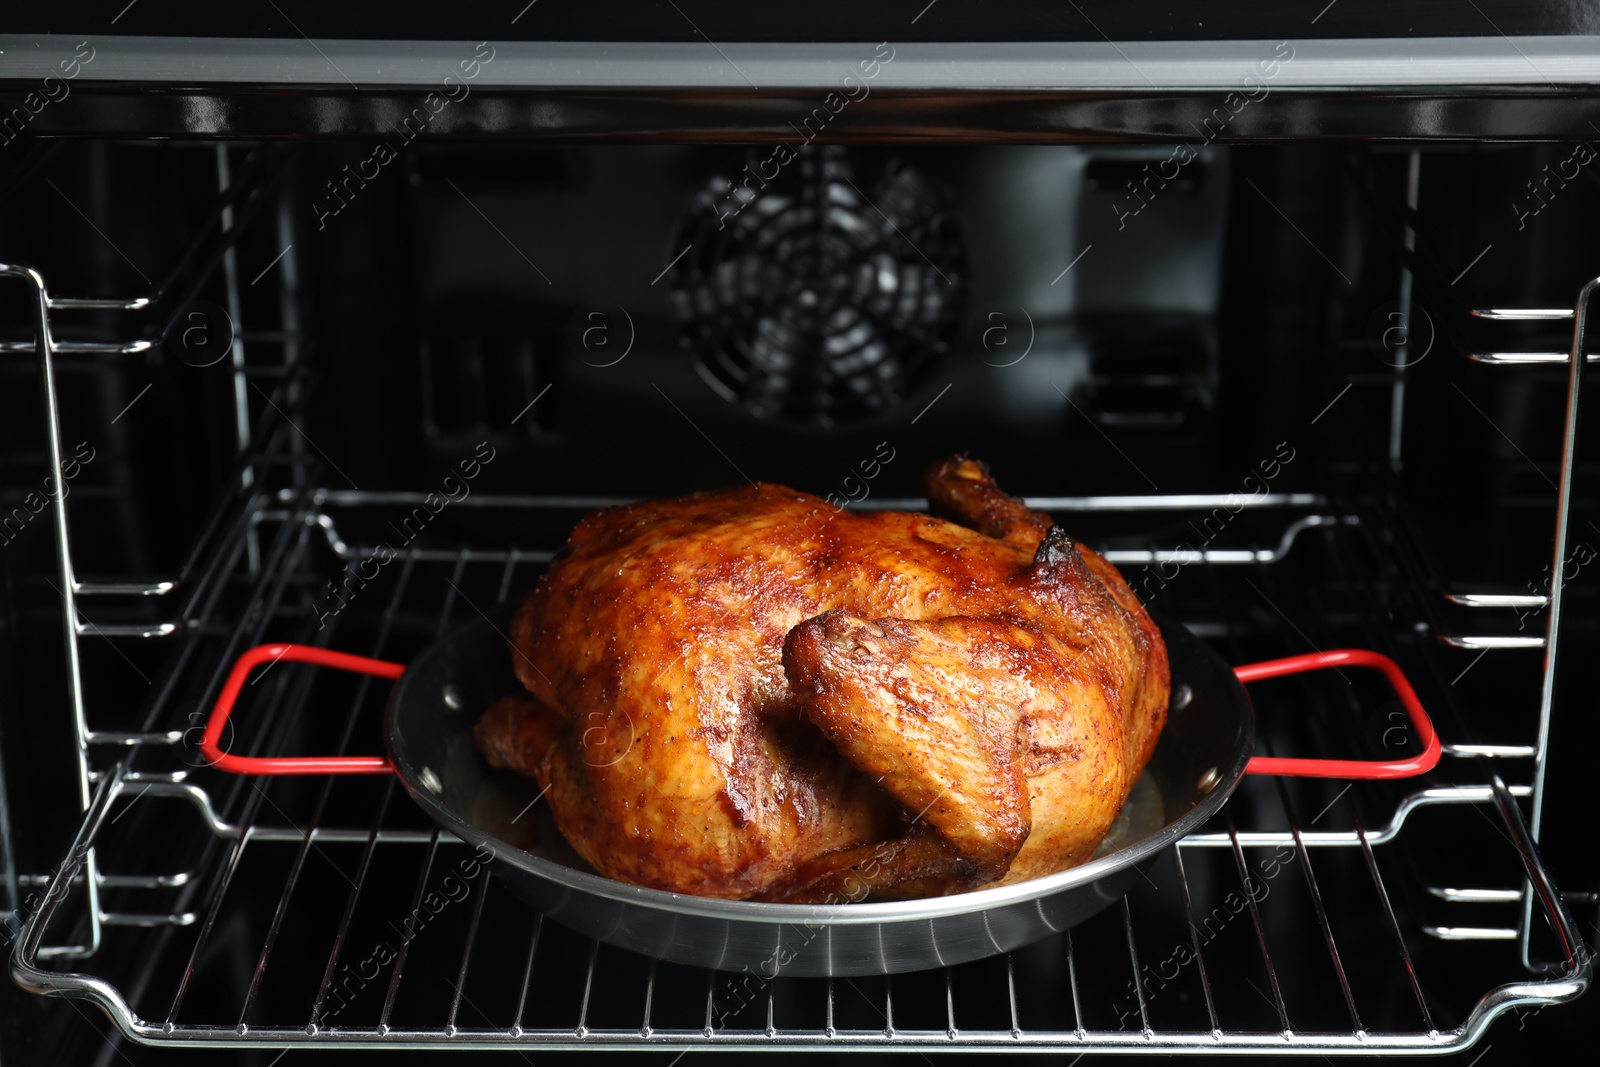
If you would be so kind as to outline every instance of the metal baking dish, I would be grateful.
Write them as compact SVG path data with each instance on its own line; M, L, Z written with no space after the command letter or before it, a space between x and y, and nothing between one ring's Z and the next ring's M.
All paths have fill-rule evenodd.
M202 750L222 770L254 774L395 773L418 804L452 834L493 854L497 876L548 917L607 943L677 963L764 974L848 976L893 973L947 966L1010 951L1079 923L1119 899L1149 862L1216 814L1247 772L1369 778L1410 776L1430 770L1439 760L1441 743L1398 666L1378 653L1355 650L1323 652L1234 669L1180 623L1161 624L1171 663L1173 695L1168 720L1152 758L1095 858L1081 866L1017 884L927 899L812 905L710 899L629 885L594 873L568 846L551 819L533 779L489 768L475 748L471 726L495 699L518 690L505 635L514 605L504 604L448 633L407 666L300 645L259 645L238 660L211 716ZM227 718L253 667L282 658L397 678L386 711L387 757L300 757L260 759L224 753L219 746ZM1385 672L1406 707L1424 751L1412 758L1381 762L1252 757L1254 714L1242 682L1340 665L1374 667Z

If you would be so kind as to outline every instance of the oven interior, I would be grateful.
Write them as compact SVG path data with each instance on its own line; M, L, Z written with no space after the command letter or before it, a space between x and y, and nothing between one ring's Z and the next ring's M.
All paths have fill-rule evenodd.
M1566 145L1212 145L1178 166L1171 146L810 145L780 167L768 146L421 142L380 161L369 143L80 141L15 144L0 164L0 261L38 271L0 278L3 487L3 821L8 939L43 909L32 966L65 975L80 1012L39 1013L39 1036L107 1064L177 1045L537 1048L1194 1049L1409 1052L1473 1044L1496 1012L1513 1028L1585 985L1598 898L1586 776L1596 621L1594 464L1566 451L1574 301L1599 268L1597 180ZM859 507L916 507L923 464L965 450L1116 563L1155 612L1188 625L1235 664L1321 649L1368 646L1401 662L1447 743L1443 762L1422 780L1248 779L1214 824L1163 857L1127 898L1084 925L991 961L885 979L751 979L638 958L544 922L485 873L449 883L466 853L383 778L237 778L204 765L197 728L239 651L276 639L405 661L453 624L527 590L581 513L612 502L767 480ZM286 662L257 675L240 707L230 751L257 754L379 752L385 686ZM1261 753L1389 758L1416 746L1393 695L1362 671L1252 685ZM1573 476L1562 582L1551 581L1564 455ZM93 799L92 853L51 890ZM57 415L66 479L57 487L48 446ZM1551 615L1563 640L1544 694ZM51 303L47 354L36 323L41 298Z

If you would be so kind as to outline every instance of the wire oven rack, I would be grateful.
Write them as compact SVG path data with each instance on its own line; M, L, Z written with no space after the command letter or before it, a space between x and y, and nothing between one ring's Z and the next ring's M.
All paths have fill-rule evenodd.
M1394 796L1381 784L1250 783L1217 822L1148 871L1149 883L1094 921L995 961L876 981L722 975L643 960L548 925L509 896L490 870L472 871L469 852L394 798L393 782L241 781L205 770L142 770L138 751L100 776L82 831L22 937L13 972L32 989L94 1000L141 1042L219 1045L684 1048L862 1047L948 1049L1443 1051L1473 1043L1497 1014L1573 998L1587 985L1588 962L1564 905L1542 869L1515 800L1527 786L1437 783ZM441 558L415 549L398 560L393 585L316 636L324 643L401 658L463 618L527 587L540 563L522 551L457 548ZM237 751L276 752L334 741L343 752L376 746L383 693L361 682L350 693L286 663L254 695ZM119 889L116 900L156 897L169 909L107 923L100 959L143 959L145 975L48 971L36 957L51 924L70 924L91 848L119 870L156 831L166 839L162 860L188 860L153 889ZM1552 975L1492 983L1474 1002L1451 995L1448 971L1465 940L1516 935L1454 922L1454 911L1517 906L1523 879L1533 885L1536 912L1551 921L1567 965ZM1294 611L1279 569L1291 557L1186 575L1185 614L1224 648L1254 649L1278 640L1269 602ZM262 518L265 568L247 600L284 604L308 560L357 502L334 506L315 492ZM1409 867L1407 844L1444 826L1493 856L1470 869L1501 879L1489 888ZM1318 525L1319 538L1296 545L1306 567L1354 567L1372 552L1362 522ZM1258 704L1264 722L1311 704L1332 713L1349 697L1308 682L1304 691ZM244 617L216 647L245 648L283 624L274 612ZM1511 939L1491 950L1501 979L1520 971ZM1252 583L1262 610L1237 617ZM212 652L197 658L209 673L232 657ZM244 887L277 885L263 897Z
M403 660L458 621L525 590L578 514L606 499L471 496L462 506L496 511L519 535L516 547L433 534L405 545L391 571L325 621L313 609L327 574L373 554L351 531L420 504L423 494L328 489L294 422L309 390L292 321L269 340L281 360L234 358L235 396L267 381L269 402L236 409L241 460L177 575L157 583L79 581L73 568L66 502L57 505L55 527L85 816L66 858L52 876L24 876L33 893L12 960L12 975L29 990L97 1004L124 1034L144 1044L225 1047L1020 1050L1354 1053L1452 1051L1473 1045L1497 1017L1574 999L1589 985L1591 957L1535 848L1552 695L1547 680L1532 743L1490 746L1451 732L1453 696L1441 675L1439 649L1512 647L1484 634L1395 634L1387 614L1438 620L1441 598L1472 608L1512 608L1511 598L1442 589L1427 567L1393 501L1320 493L1263 495L1247 505L1274 537L1195 549L1121 542L1110 556L1127 570L1169 561L1184 569L1155 599L1236 661L1352 642L1376 646L1404 663L1436 713L1453 758L1422 784L1249 780L1216 820L1146 871L1146 883L1095 919L1026 949L960 967L880 979L808 979L721 974L636 957L546 923L382 780L233 779L197 762L188 709L206 707L239 650L277 637ZM383 693L368 680L330 679L288 663L266 673L242 710L236 752L369 751L379 744ZM1387 743L1386 719L1350 687L1302 678L1254 692L1265 745L1335 752L1341 745ZM172 645L138 715L107 724L85 702L80 637ZM53 368L61 352L128 352L153 342L57 342L49 313L113 309L139 315L154 300L94 301L52 297L38 272L0 267L35 290L35 338L6 347L36 353L45 385L50 456L60 474L62 429ZM234 183L219 149L220 204L210 252L232 298L240 279L228 249L270 166ZM1033 499L1034 506L1085 516L1163 511L1186 517L1236 502L1216 496ZM1584 360L1572 362L1560 516L1566 524ZM1580 353L1591 282L1572 313L1494 310L1483 317L1573 315ZM115 600L173 608L84 616L78 603ZM1559 565L1549 595L1549 665L1562 608ZM1509 783L1497 768L1532 761L1531 776ZM297 275L286 254L285 290Z

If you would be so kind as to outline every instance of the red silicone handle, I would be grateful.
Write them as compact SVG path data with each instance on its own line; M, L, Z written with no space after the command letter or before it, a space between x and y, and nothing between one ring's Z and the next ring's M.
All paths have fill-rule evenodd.
M396 680L405 670L404 665L300 644L280 643L257 646L241 655L227 679L208 719L200 749L210 765L232 773L259 775L370 774L393 773L393 766L387 758L377 756L264 758L237 756L222 751L220 744L224 729L238 697L251 671L260 664L286 660L309 663Z
M1247 763L1246 773L1310 777L1365 779L1390 779L1416 776L1433 769L1441 759L1442 747L1433 725L1411 685L1398 665L1388 657L1372 651L1356 649L1340 649L1272 660L1236 667L1234 672L1243 683L1330 668L1353 666L1375 668L1384 674L1397 694L1418 737L1423 742L1423 751L1418 755L1399 760L1384 761L1324 759L1256 756Z

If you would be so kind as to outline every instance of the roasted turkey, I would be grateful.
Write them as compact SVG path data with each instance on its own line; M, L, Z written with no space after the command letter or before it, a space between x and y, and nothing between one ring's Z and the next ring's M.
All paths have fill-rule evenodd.
M490 764L537 777L562 835L596 871L631 884L720 898L816 903L929 896L1036 877L1087 861L1105 836L1156 744L1165 719L1169 682L1167 655L1158 630L1114 566L996 486L984 464L958 455L930 466L923 480L934 514L847 511L804 493L768 483L600 510L583 518L516 615L510 632L515 670L529 694L499 701L475 728L479 747Z

